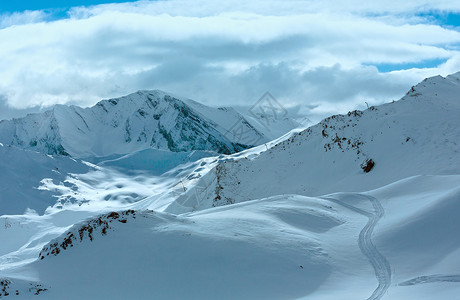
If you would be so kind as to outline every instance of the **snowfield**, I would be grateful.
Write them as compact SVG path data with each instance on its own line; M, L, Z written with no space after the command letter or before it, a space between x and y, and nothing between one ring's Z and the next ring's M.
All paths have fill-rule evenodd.
M70 172L79 173L86 173L92 169L91 165L66 157L55 157L31 151L23 150L13 146L5 146L0 143L0 215L22 214L28 209L32 209L41 214L50 206L55 204L56 200L50 192L37 189L40 181L47 177L49 180L64 181Z
M51 156L0 144L0 205L0 297L59 299L424 299L457 299L460 291L460 159L460 72L444 78L439 76L427 79L414 87L399 101L331 117L309 128L294 130L275 140L231 155L218 154L212 149L171 152L161 147L126 150L128 145L81 160L60 156ZM215 124L219 117L197 103L187 100L190 107ZM220 114L236 114L228 109Z

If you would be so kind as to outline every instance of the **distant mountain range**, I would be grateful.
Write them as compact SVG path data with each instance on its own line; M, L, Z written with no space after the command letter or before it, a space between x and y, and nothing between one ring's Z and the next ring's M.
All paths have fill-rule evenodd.
M233 108L211 108L194 101L156 90L154 91L141 91L119 98L104 100L89 108L73 106L58 105L43 113L29 115L23 118L4 121L0 121L0 142L7 144L48 154L67 155L78 158L95 157L103 157L116 154L127 154L150 148L181 152L196 150L204 150L227 154L234 153L268 141L274 138L267 129L260 125L256 118L242 115ZM292 120L284 118L271 123L277 134L280 126L284 133L300 125Z

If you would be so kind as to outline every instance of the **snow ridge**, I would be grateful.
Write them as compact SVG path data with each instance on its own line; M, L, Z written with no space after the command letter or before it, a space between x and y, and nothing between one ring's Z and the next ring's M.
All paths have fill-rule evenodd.
M178 213L185 203L202 203L201 209L251 200L282 194L297 194L309 196L318 196L335 192L355 192L378 188L401 179L422 174L457 174L460 170L457 162L460 151L460 129L458 125L460 112L460 102L458 98L460 91L460 75L445 78L436 77L428 79L411 89L407 95L398 101L371 108L364 111L353 111L343 115L335 115L325 119L318 124L299 132L268 148L258 147L255 151L259 151L257 155L252 155L251 150L231 156L220 162L195 185L207 188L197 196L194 190L189 191L177 199L177 206L174 202L167 211Z
M142 91L119 98L104 100L89 108L82 108L74 106L57 105L51 110L41 114L32 114L23 118L0 122L0 141L5 144L33 150L47 154L68 155L79 158L97 156L97 157L130 153L150 148L167 150L175 152L198 150L205 150L228 154L240 151L255 145L244 144L228 132L231 125L241 122L246 135L251 136L251 140L263 142L269 139L266 137L234 110L226 110L207 107L190 100L176 97L161 91Z
M56 256L63 251L74 246L77 242L82 242L88 238L92 242L95 235L106 235L111 227L111 223L117 221L124 224L127 223L127 218L136 219L136 213L133 209L120 212L113 212L96 217L87 221L82 224L75 225L72 229L62 236L52 241L41 250L38 257L42 260L46 257L50 255Z

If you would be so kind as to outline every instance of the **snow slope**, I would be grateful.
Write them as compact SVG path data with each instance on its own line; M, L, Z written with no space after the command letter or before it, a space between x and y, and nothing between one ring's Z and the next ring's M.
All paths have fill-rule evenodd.
M440 176L417 176L365 193L337 193L314 198L297 195L282 195L178 216L160 212L127 210L116 213L107 213L75 225L62 235L48 243L36 257L36 261L0 271L1 276L14 284L25 281L48 288L41 295L47 299L63 299L100 298L123 299L129 298L148 299L153 297L167 299L437 299L455 299L460 291L460 283L437 281L418 285L416 278L457 278L460 259L456 230L460 224L453 216L460 208L460 197L459 175ZM381 204L381 211L376 210L370 198ZM2 235L15 228L0 230ZM379 218L372 219L378 212Z
M286 116L274 114L269 108L252 114L250 111L238 111L232 107L220 107L217 109L205 106L193 100L183 100L189 105L214 122L224 128L224 134L231 139L238 140L244 144L258 145L275 139L295 128L302 127L300 123ZM252 131L260 132L260 135L253 134ZM256 105L262 106L266 103L256 103Z
M407 95L398 101L370 108L365 111L354 111L347 114L332 116L305 130L297 133L270 147L264 145L229 157L219 162L195 184L199 190L190 189L187 193L177 199L167 211L177 213L188 211L187 203L200 202L200 209L256 199L282 194L299 194L309 196L316 196L336 192L359 192L377 188L407 177L425 174L460 174L460 73L443 78L438 76L426 80L411 89ZM370 172L364 172L363 168L368 160L372 160L375 165Z
M22 149L12 146L5 146L0 143L0 216L6 214L23 214L27 209L31 209L42 215L47 207L55 205L57 199L53 197L54 193L50 191L37 189L41 186L41 182L45 177L50 182L55 182L57 183L65 181L69 173L85 173L93 168L89 165L67 157L52 157L48 155Z
M205 150L229 154L269 140L267 136L257 130L240 114L232 109L220 109L207 107L191 100L177 97L156 90L154 91L142 91L120 98L101 101L93 107L84 109L79 107L59 105L42 114L32 114L20 119L0 122L0 142L49 154L69 155L79 158L96 156L100 157L118 154L126 154L150 148L166 150L175 152L197 150ZM234 128L244 131L245 139L228 131ZM299 125L292 121L290 127L283 123L287 130Z
M458 237L460 202L460 73L445 77L430 78L416 86L400 101L328 118L305 130L295 130L272 142L234 154L209 157L207 152L173 153L149 149L103 159L87 173L70 175L62 182L42 181L42 190L53 191L59 201L68 199L67 205L49 207L44 214L0 215L0 240L9 242L0 243L0 297L9 294L25 298L64 299L152 299L423 299L457 299L460 292L460 241Z
M139 171L147 171L153 175L160 175L180 165L196 161L202 158L207 157L215 156L216 152L195 150L190 152L175 152L153 149L144 150L128 154L118 158L105 160L98 164L99 166L116 168L125 173L139 173Z

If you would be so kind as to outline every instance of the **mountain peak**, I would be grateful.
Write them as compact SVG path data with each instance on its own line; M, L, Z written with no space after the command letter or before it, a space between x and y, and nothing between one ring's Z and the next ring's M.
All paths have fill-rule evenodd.
M230 126L245 119L235 110L221 110L203 105L191 100L175 96L169 93L159 90L141 90L123 97L104 100L89 108L82 108L75 106L58 105L41 114L30 115L20 119L0 123L0 141L8 144L49 154L68 154L75 157L105 156L117 154L124 154L151 148L167 150L178 152L196 150L208 150L226 154L233 153L255 145L242 143L227 134ZM253 136L253 140L263 142L269 140L247 122L242 125L249 134Z
M263 198L270 195L289 194L298 194L306 196L316 196L338 192L361 192L376 188L405 178L422 174L456 174L459 170L458 160L460 133L458 125L460 112L460 84L455 76L445 78L437 76L425 80L412 88L407 95L399 101L372 107L364 111L352 111L347 114L334 115L323 120L319 123L295 134L289 135L277 142L269 143L267 147L259 147L242 155L223 160L215 165L212 171L200 176L196 186L200 187L212 185L204 192L190 189L175 201L166 211L180 213L197 208L202 209Z

